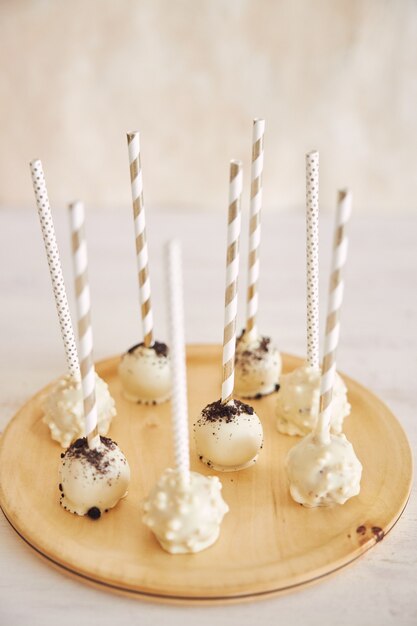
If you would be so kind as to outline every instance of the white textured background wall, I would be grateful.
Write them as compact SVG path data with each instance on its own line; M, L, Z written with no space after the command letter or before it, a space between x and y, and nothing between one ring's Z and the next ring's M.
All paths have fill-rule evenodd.
M265 187L266 206L289 209L304 204L304 152L316 146L321 152L322 207L331 208L337 186L350 185L354 190L356 211L410 212L417 209L417 2L413 0L187 0L1 0L0 5L1 74L0 79L0 205L33 206L28 161L37 155L43 159L53 203L62 204L76 196L95 206L118 206L130 202L125 130L141 129L146 202L151 205L225 208L227 192L227 164L230 157L242 158L247 167L250 153L251 117L264 116L267 121Z

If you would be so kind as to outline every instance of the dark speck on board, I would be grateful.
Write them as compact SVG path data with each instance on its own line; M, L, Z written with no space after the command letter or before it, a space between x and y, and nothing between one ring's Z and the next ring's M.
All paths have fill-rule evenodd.
M383 529L377 526L373 526L371 529L372 532L377 542L381 541L384 537L384 533Z

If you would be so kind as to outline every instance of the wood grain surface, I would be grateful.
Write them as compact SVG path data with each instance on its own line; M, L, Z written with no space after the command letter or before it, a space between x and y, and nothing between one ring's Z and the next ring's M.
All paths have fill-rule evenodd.
M264 426L265 444L257 466L237 473L220 474L224 497L231 508L223 523L219 540L212 548L195 555L170 556L163 551L150 531L141 523L141 501L167 466L173 464L170 424L170 406L147 407L128 403L121 396L116 357L97 364L98 373L108 382L119 411L110 432L127 456L133 472L128 496L97 522L68 514L59 506L58 475L61 448L51 439L41 417L40 402L48 387L32 398L11 421L1 439L0 458L1 485L0 502L6 517L17 532L38 552L64 571L106 589L157 600L190 603L211 603L236 601L278 593L317 581L350 563L379 541L393 526L405 507L411 487L412 463L408 441L399 423L383 403L359 384L345 377L353 412L346 422L345 431L363 465L362 493L343 506L329 509L306 509L292 501L289 495L284 465L286 454L297 439L281 435L276 431L274 414L275 394L252 403ZM190 345L188 349L189 412L191 424L205 405L219 397L221 377L221 348L213 345ZM207 474L211 473L198 460L192 446L191 469ZM300 359L284 354L284 370L289 371L300 363Z

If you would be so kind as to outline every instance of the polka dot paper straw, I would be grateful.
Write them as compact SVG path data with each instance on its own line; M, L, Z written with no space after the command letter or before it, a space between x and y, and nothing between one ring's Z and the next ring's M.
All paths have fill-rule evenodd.
M84 222L84 206L80 201L70 204L70 219L72 238L73 259L78 327L79 349L85 424L85 431L90 449L97 447L100 443L97 422L97 407L95 389L95 382L96 378L93 357L93 336L91 324L90 299L90 292L88 276L88 261Z
M172 394L171 405L174 442L174 448L176 468L188 479L190 467L189 454L189 440L187 394L186 365L184 329L183 294L181 260L181 248L178 241L174 240L167 243L166 252L166 268L168 280L169 315L170 337L170 350L172 365Z
M237 291L237 286L239 266L239 242L241 222L240 206L243 180L242 171L242 165L240 161L231 161L230 168L229 203L228 215L227 246L226 281L225 300L224 334L223 343L223 368L222 403L228 402L232 397L234 386L234 368L236 337Z
M79 379L80 373L76 344L63 276L60 258L49 201L43 169L41 161L37 159L30 163L30 167L33 185L43 238L49 269L58 317L67 362L68 372L73 379Z
M344 292L343 271L346 262L348 249L348 240L346 234L346 226L350 218L352 202L351 194L348 190L339 191L336 216L334 242L329 289L329 295L323 358L320 394L320 414L317 426L317 433L324 441L330 437L330 424L332 393L336 371L336 353L339 341L340 331L340 315Z
M250 217L249 240L249 255L247 305L247 313L246 332L256 332L256 317L258 309L258 291L259 269L259 249L261 233L262 180L264 153L264 140L265 120L261 119L255 119L253 123L252 152L251 178Z
M134 224L136 243L137 264L142 323L143 327L144 344L147 348L153 344L153 317L151 305L151 289L148 262L148 253L145 222L145 212L143 196L143 185L140 155L140 135L138 131L134 131L127 134L132 197L134 217Z
M318 152L314 151L306 154L306 222L307 248L306 252L307 258L307 361L309 366L316 369L319 369L319 258L318 254L319 238L319 156Z

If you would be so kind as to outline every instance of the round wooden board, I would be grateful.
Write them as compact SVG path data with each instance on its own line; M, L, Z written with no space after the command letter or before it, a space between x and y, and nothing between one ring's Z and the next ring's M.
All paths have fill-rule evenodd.
M50 438L47 426L43 425L40 403L49 386L32 398L11 421L1 439L0 458L0 504L11 525L29 545L63 571L104 589L155 600L185 603L220 603L265 597L317 581L350 563L379 541L397 521L406 504L411 487L412 459L408 441L400 425L385 405L366 389L345 376L353 411L345 423L345 431L363 465L362 492L343 506L323 509L307 509L295 503L289 496L284 463L288 451L299 439L281 435L276 431L274 412L276 394L251 402L262 421L265 433L265 443L257 465L241 472L221 474L224 498L231 508L222 525L220 538L213 547L195 555L171 556L163 551L150 531L141 521L141 502L166 467L173 464L169 403L155 407L132 405L122 398L117 373L118 357L98 363L97 372L108 382L119 412L109 432L127 456L132 472L129 495L98 521L69 514L59 506L58 475L61 448ZM187 350L190 424L197 418L202 408L219 397L221 353L220 346L192 345ZM205 474L212 473L197 459L192 442L191 459L192 469ZM284 354L284 372L300 364L300 359Z

